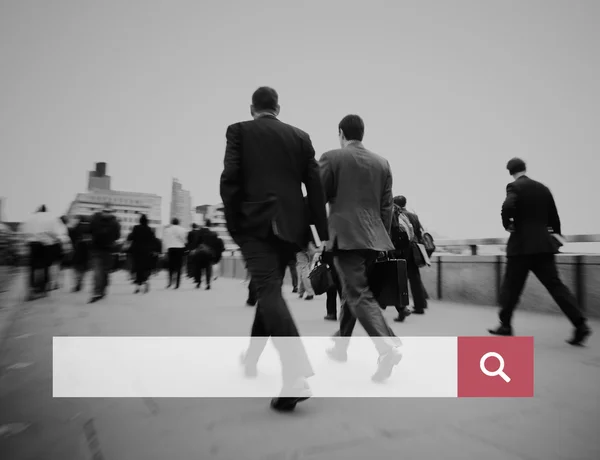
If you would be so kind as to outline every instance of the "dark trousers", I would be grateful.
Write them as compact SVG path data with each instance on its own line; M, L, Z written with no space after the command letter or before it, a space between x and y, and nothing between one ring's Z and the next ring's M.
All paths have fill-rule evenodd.
M412 256L407 257L407 275L413 302L413 308L417 311L422 311L427 308L427 302L426 295L421 276L420 270Z
M248 285L248 296L247 303L253 305L257 303L257 294L256 283L254 283L251 278L250 281Z
M346 350L357 320L358 320L372 340L380 354L384 354L401 343L384 318L381 308L370 288L368 280L373 269L378 253L377 251L363 250L350 250L348 251L335 251L334 256L334 264L342 284L343 298L340 321L339 337L336 341L336 346Z
M39 293L47 290L50 279L49 278L49 271L50 261L48 247L38 242L29 243L29 255L30 269L29 286L31 291Z
M297 261L295 256L294 255L294 259L288 263L288 268L289 268L292 280L293 289L296 290L298 289L298 283L299 283L297 267Z
M510 326L513 314L522 294L529 272L533 272L547 290L563 312L575 327L581 326L585 322L585 318L579 308L575 297L559 278L554 254L536 254L534 255L527 255L507 257L506 271L500 297L501 309L499 315L502 325Z
M333 260L333 254L330 252L324 252L322 256L323 262L327 264L330 270L334 285L327 291L326 308L328 316L337 317L337 300L338 294L341 300L342 298L342 288L340 280L336 269Z
M106 289L109 283L109 274L113 266L114 262L113 254L109 251L96 250L92 252L91 259L94 278L94 286L93 295L96 297L106 295Z
M168 260L169 276L169 280L168 284L172 285L174 276L176 276L176 287L180 286L182 266L183 264L184 248L168 248Z
M280 356L281 361L284 385L292 382L296 379L310 377L314 373L303 345L300 339L297 327L282 294L282 289L286 268L295 257L297 248L272 236L267 239L250 239L243 242L241 249L249 271L251 275L251 281L256 290L257 304L254 320L251 331L251 340L246 357L250 362L257 361L262 353L270 336Z
M200 286L201 284L203 273L205 276L207 286L210 286L212 277L213 267L212 262L201 262L196 268L195 274L194 278L197 285Z

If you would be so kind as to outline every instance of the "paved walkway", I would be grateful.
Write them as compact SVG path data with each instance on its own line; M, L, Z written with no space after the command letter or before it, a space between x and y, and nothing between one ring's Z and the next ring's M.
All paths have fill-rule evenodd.
M527 399L394 399L313 399L298 407L296 412L287 416L271 412L264 399L52 399L51 348L52 336L130 336L247 335L254 310L244 305L246 290L237 280L219 279L210 291L196 291L187 279L180 291L165 291L164 275L154 278L151 293L137 296L122 274L117 275L106 300L87 306L87 293L56 292L49 298L19 306L0 355L0 458L9 460L34 459L54 460L92 458L94 453L105 460L282 459L454 459L597 460L600 456L598 425L600 410L600 338L592 336L586 348L572 348L563 342L572 332L564 317L518 312L515 325L519 334L536 336L536 398ZM496 324L496 312L493 308L456 305L432 301L426 316L410 316L404 324L392 323L399 336L484 335L486 328ZM292 310L303 335L321 336L333 333L336 324L324 321L324 297L306 303L288 292ZM395 311L385 311L390 321ZM600 323L593 324L596 331L600 331Z

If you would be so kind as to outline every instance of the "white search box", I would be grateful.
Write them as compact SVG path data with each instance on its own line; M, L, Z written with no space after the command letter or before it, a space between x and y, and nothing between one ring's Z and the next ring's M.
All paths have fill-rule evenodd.
M53 337L53 397L116 398L120 397L189 398L274 397L281 391L280 363L278 354L270 339L258 363L258 376L253 379L245 378L239 357L248 345L250 337ZM302 340L316 375L307 380L315 397L457 397L457 337L402 337L401 352L404 357L384 384L371 382L371 376L377 368L378 354L370 337L355 337L351 338L347 363L333 362L325 353L333 344L330 337L283 338L287 341Z

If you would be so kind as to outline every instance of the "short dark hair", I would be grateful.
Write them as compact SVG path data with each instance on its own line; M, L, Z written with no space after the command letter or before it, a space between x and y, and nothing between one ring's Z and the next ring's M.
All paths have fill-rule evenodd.
M148 225L148 218L145 214L141 214L139 219L139 223L144 226Z
M178 218L173 218L171 222L172 225L179 225L180 222Z
M518 158L514 157L516 158L513 158L508 162L506 167L510 174L513 175L521 172L525 172L526 170L526 164L522 159Z
M206 219L205 222L205 227L211 227L212 225L212 221L210 219Z
M364 132L365 128L364 123L361 117L357 115L346 115L340 122L338 127L343 133L346 139L350 141L351 140L362 141L364 136Z
M395 196L393 200L396 205L402 208L404 208L406 205L407 201L406 197L399 195L401 196Z
M259 88L253 93L252 98L252 104L255 110L259 111L272 110L277 110L278 104L278 93L272 88L264 86Z
M196 229L198 229L198 225L195 223L193 223L191 227L195 230Z

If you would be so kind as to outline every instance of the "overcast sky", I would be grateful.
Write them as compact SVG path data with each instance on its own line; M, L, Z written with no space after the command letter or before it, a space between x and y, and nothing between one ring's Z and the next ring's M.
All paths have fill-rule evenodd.
M88 172L98 160L107 162L114 189L154 193L163 196L163 217L168 217L171 177L179 178L196 204L219 203L218 181L222 170L226 125L249 118L250 95L260 85L271 85L280 93L281 119L310 133L318 158L324 151L338 147L337 124L346 113L360 114L366 122L365 146L389 159L394 171L394 194L405 194L428 228L449 237L502 236L499 212L509 177L504 164L513 156L521 156L528 162L531 176L546 183L554 191L566 234L600 232L600 213L592 200L599 198L600 94L600 1L456 1L314 1L258 0L252 1L50 0L46 1L0 0L0 196L6 197L5 219L21 220L43 202L55 213L65 212L76 193L85 191Z

